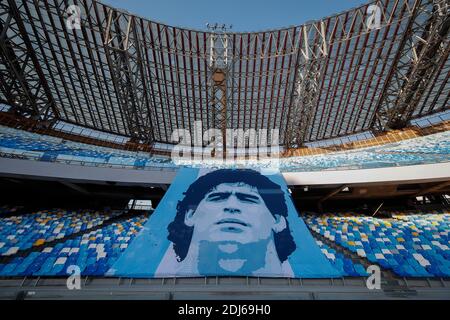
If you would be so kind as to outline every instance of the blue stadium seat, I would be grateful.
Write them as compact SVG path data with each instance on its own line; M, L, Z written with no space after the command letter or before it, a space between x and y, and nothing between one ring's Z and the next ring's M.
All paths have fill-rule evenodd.
M450 226L450 213L433 212L429 214L425 213L408 213L396 212L393 219L384 219L359 215L351 213L347 214L307 215L305 221L313 231L321 234L343 247L359 254L363 252L369 262L379 264L382 268L391 269L400 276L416 277L441 276L446 273L446 268L450 267L450 251L448 237ZM358 252L357 248L362 247L364 251ZM339 234L333 239L330 235ZM361 242L363 245L356 244Z

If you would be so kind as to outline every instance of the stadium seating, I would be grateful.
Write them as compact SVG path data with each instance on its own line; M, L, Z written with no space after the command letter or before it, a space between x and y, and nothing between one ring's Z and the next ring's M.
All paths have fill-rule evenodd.
M52 161L76 163L80 163L88 165L122 166L136 168L142 168L147 165L154 166L154 165L163 166L169 162L169 158L153 157L146 153L134 152L104 147L69 141L46 135L39 134L2 126L0 126L0 153L15 155L20 155L30 159L35 159L43 161Z
M148 217L148 214L143 214L119 222L115 222L102 228L84 234L57 244L51 247L46 247L38 251L34 251L25 257L16 257L7 264L0 264L0 276L67 276L67 268L71 265L77 265L80 269L81 275L100 276L104 276L113 263L141 229Z
M337 244L382 267L391 270L400 276L409 277L450 277L450 250L449 246L450 218L450 213L440 214L433 212L429 214L395 214L392 219L383 219L358 215L353 213L345 214L307 215L304 220L314 232L318 233Z
M50 241L57 239L61 239L73 233L84 231L101 224L112 216L96 211L77 210L73 211L57 209L51 210L45 210L32 213L0 218L0 256L7 256L15 254L19 251L29 249L35 246L40 246Z
M358 277L359 276L367 276L368 274L363 265L358 263L355 263L350 259L342 254L331 248L321 241L320 240L316 240L317 245L320 247L322 252L332 264L333 266L345 275L348 276Z
M336 168L349 169L365 169L385 167L446 162L450 161L450 132L447 131L418 138L411 139L389 144L373 147L350 150L312 156L294 157L283 159L281 166L286 171L303 171L324 170Z
M78 265L82 275L103 276L113 263L141 229L148 218L148 213L108 223L107 219L117 214L86 211L67 211L56 209L17 216L0 218L0 248L2 255L13 255L6 263L0 263L0 276L65 276L69 265ZM345 252L345 248L371 263L376 264L402 277L450 277L450 258L449 237L450 214L434 212L423 214L407 212L394 212L389 219L364 216L353 213L340 214L332 213L321 215L305 214L304 219L311 230L334 242L344 249L336 250L320 240L315 241L333 266L347 276L354 277L368 276L364 266L352 259ZM81 235L70 238L70 234L85 230ZM19 250L34 248L22 255ZM89 232L89 228L105 225ZM50 245L45 244L53 240L59 240Z
M57 138L2 126L0 126L0 155L14 157L18 156L41 161L53 161L76 164L131 168L135 169L174 168L185 163L181 160L176 164L167 157L152 156L147 153L127 151L68 141ZM439 133L380 146L308 156L283 158L277 163L282 171L312 171L338 169L362 169L421 164L445 162L450 161L450 131ZM186 161L191 166L203 166L220 167L225 165L214 160L196 162ZM258 162L245 161L246 167L259 167L270 166L272 162L263 160ZM237 166L239 163L231 165Z

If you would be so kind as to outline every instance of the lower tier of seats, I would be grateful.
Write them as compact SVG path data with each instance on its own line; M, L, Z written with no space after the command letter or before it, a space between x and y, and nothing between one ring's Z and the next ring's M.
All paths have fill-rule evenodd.
M336 269L348 277L368 277L366 267L371 264L375 264L399 277L413 277L446 278L450 277L450 253L449 244L450 214L446 212L396 213L389 219L364 216L353 213L329 213L324 215L306 214L303 218L315 237L317 244ZM0 260L0 277L48 276L67 276L67 268L72 265L78 266L83 276L103 276L139 232L147 221L149 214L145 213L134 216L117 216L112 219L111 213L76 211L55 210L45 211L9 217L0 217L0 243L7 244L11 249L11 242L33 244L24 246L25 250L5 251L10 253ZM37 232L43 240L38 243L33 238ZM54 236L63 233L63 236Z

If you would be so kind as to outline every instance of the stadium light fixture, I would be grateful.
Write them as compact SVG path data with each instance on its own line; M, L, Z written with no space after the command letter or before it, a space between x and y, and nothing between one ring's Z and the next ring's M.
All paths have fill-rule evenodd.
M231 24L228 25L224 23L221 24L217 23L212 24L208 23L206 23L206 28L212 31L214 31L218 30L222 32L225 32L232 29L233 25Z

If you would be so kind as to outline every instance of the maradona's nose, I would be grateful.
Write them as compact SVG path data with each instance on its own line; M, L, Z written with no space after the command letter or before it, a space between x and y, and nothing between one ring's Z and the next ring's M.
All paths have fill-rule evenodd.
M224 207L224 212L231 214L237 214L241 213L241 210L237 208L233 208L227 207L225 209Z
M240 214L241 212L241 210L239 208L239 204L240 204L235 194L231 194L233 195L230 195L224 204L224 212L230 214Z

